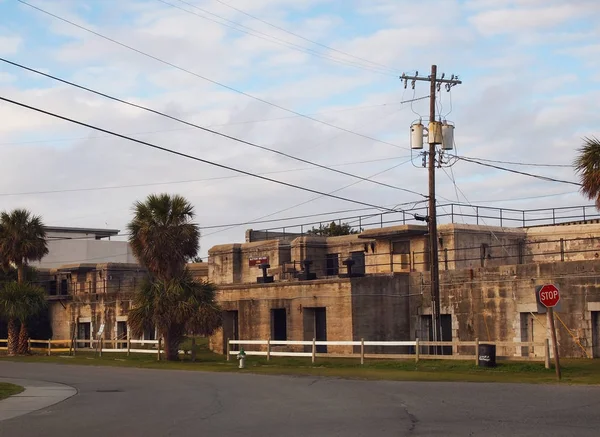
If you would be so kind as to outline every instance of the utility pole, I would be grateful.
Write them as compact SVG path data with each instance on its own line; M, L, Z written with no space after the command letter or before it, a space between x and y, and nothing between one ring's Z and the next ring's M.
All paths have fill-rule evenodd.
M429 188L429 213L427 218L429 239L431 299L432 315L432 341L442 341L440 303L439 264L437 222L435 169L436 171L436 145L442 143L442 121L436 121L436 91L440 90L442 84L444 83L448 92L455 85L463 83L454 75L449 79L445 79L443 73L441 78L437 78L437 66L432 64L430 77L420 77L417 72L414 77L403 74L400 78L404 81L405 87L410 79L413 90L417 81L423 81L430 82L430 107L428 136L429 150L428 154ZM435 347L436 355L438 350L441 352L441 348ZM441 163L441 152L440 154L440 165Z

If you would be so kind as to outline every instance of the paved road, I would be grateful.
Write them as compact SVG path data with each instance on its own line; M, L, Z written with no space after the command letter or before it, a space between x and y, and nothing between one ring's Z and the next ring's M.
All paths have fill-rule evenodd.
M114 368L2 362L0 366L0 376L57 382L76 387L78 394L56 405L19 417L0 422L0 436L38 437L107 437L196 436L200 435L261 437L340 436L598 436L600 431L600 387L585 387L451 383L381 382L301 377L288 377Z

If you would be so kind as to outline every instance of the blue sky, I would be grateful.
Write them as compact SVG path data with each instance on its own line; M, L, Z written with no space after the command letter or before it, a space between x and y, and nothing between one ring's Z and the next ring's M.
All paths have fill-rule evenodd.
M428 101L401 105L400 101L428 94L425 82L405 91L397 76L403 72L427 74L433 62L448 75L459 74L464 84L440 95L440 111L456 124L456 141L460 154L488 159L569 165L583 136L598 135L597 102L600 96L600 5L597 1L509 0L426 0L419 2L395 0L204 0L164 0L185 10L154 0L29 0L31 4L200 75L294 111L310 114L331 124L396 145L385 144L307 120L147 58L12 0L0 0L0 56L122 98L128 99L247 140L328 165L390 158L386 160L341 167L345 170L365 177L389 169L408 154L410 122L428 114ZM0 103L0 147L5 157L0 164L1 194L166 183L161 186L131 187L108 190L2 196L5 208L25 206L43 215L49 224L125 228L133 201L157 190L184 194L197 205L202 226L250 220L311 199L314 195L246 178L180 183L230 175L224 171L161 154L124 141L101 137L84 129ZM24 72L2 63L0 67L0 93L10 98L163 145L251 171L262 172L298 169L302 164L215 137ZM507 199L496 206L521 208L587 204L573 186L545 182L462 162L452 167L459 189L471 200ZM273 175L283 180L312 188L336 190L354 181L343 176L313 169ZM341 191L345 197L386 205L415 200L411 195L362 182ZM381 174L376 180L426 193L426 174L409 163ZM279 215L299 215L353 207L332 199L319 199ZM203 251L213 244L243 239L243 226L205 238ZM517 167L522 170L575 181L572 168ZM448 177L440 172L438 189L443 198L466 201ZM289 34L230 8L227 4L296 34L357 57L350 57ZM222 23L218 24L193 14L204 15ZM539 196L531 201L507 200ZM244 33L230 28L242 25Z

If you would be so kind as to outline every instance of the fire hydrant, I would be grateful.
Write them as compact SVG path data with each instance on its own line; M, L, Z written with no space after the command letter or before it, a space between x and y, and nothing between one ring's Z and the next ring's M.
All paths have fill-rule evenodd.
M245 364L246 354L242 347L239 353L238 353L239 367L240 369L244 369L245 368Z

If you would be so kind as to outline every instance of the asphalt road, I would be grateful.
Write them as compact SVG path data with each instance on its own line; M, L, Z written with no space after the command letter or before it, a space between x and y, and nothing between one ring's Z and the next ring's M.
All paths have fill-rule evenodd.
M332 436L598 436L600 432L600 387L465 383L431 383L354 381L327 378L262 376L246 374L212 373L1 362L0 376L57 382L77 388L78 394L56 405L19 417L0 422L0 436L21 437L77 437L230 436L265 437Z

